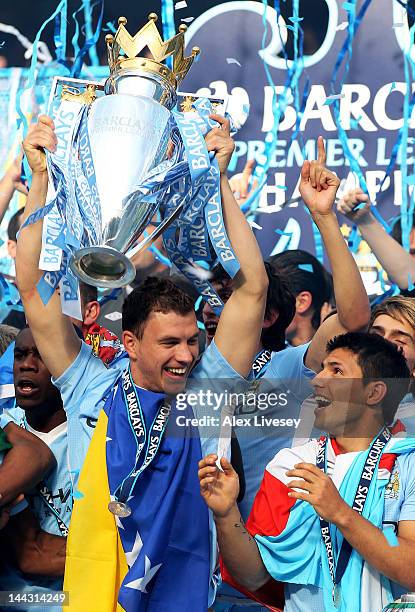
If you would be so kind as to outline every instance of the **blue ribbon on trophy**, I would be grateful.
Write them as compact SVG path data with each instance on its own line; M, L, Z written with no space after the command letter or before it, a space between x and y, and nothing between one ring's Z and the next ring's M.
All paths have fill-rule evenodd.
M218 124L209 117L213 109L209 99L187 99L186 113L173 110L177 101L176 85L184 78L198 52L195 47L189 57L184 56L184 25L180 26L180 32L166 43L162 40L155 24L157 17L151 13L148 23L133 37L125 30L126 18L120 18L116 36L106 35L110 73L105 85L63 77L55 78L52 99L62 83L61 100L54 119L58 141L56 151L47 155L51 189L47 206L26 223L44 218L44 225L40 266L44 273L38 285L42 299L47 302L59 283L65 315L79 311L79 280L98 287L113 288L126 285L133 280L136 272L130 258L162 235L169 258L194 285L217 312L221 309L221 301L207 279L198 273L197 262L209 265L219 261L232 278L239 271L239 265L225 230L221 206L219 169L214 154L207 151L204 135ZM156 212L161 220L156 229L147 237L141 238ZM173 58L173 71L160 62L169 57ZM153 58L136 57L146 46Z

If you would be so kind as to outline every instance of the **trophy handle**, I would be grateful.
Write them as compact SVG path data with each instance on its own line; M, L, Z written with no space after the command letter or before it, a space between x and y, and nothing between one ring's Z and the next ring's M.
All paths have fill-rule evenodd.
M178 109L182 112L188 112L192 111L192 104L196 101L201 98L208 99L211 103L214 111L218 114L224 115L227 109L229 101L229 94L225 94L223 97L219 97L202 95L198 95L194 93L184 92L177 91L177 95L178 101L177 105Z
M91 94L93 90L99 90L104 91L104 84L98 82L85 79L79 79L59 76L55 76L53 80L47 107L47 114L50 115L53 110L53 104L54 100L58 95L58 88L61 84L63 87L62 95L63 94L66 86L66 91L69 93L71 88L78 90L80 94L73 92L74 100L79 95L78 100L85 104L90 103L93 101ZM83 94L79 91L82 86L86 90ZM67 99L73 99L68 97Z

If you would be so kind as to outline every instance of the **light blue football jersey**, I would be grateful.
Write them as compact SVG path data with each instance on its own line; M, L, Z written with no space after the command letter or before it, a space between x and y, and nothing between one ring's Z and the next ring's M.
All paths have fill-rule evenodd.
M23 409L15 408L3 413L0 418L0 424L4 429L11 421L20 426L24 425L26 429L43 440L51 449L57 459L57 465L45 478L45 482L54 496L53 501L54 505L62 514L63 520L69 525L72 502L72 491L68 471L66 465L66 422L47 434L33 430L25 422ZM40 593L47 593L54 590L61 591L63 586L63 578L55 578L39 577L31 579L23 574L5 560L0 576L0 590L18 591L23 594ZM11 509L10 516L15 515L29 506L39 522L43 530L56 535L61 535L56 518L37 492L33 490L32 494L26 494L24 500ZM40 612L61 612L62 606L35 607ZM27 604L15 605L15 609L22 611L31 610ZM3 453L0 453L0 465L3 459Z
M38 520L42 530L55 535L64 535L63 527L69 528L73 502L73 491L71 475L68 466L67 422L63 423L47 433L35 431L27 422L23 408L16 407L5 412L0 421L3 424L11 421L29 431L43 441L52 451L56 460L56 467L45 476L41 484L44 485L44 496L37 490L25 496L33 513ZM59 528L58 516L64 525ZM50 500L49 504L45 502L46 497Z
M385 491L383 526L393 526L396 531L400 521L415 521L415 453L411 452L397 457L390 479ZM315 610L319 612L325 612L322 590L317 587L291 584L286 584L285 589L285 612L301 612L305 610ZM395 600L408 591L408 589L392 581L392 593Z
M65 372L53 381L60 391L68 422L68 459L71 472L73 474L75 487L83 464L98 416L122 371L130 364L128 358L120 358L109 369L93 354L90 346L82 343L78 356ZM194 381L199 381L204 389L216 389L218 394L223 384L229 388L234 380L244 382L243 378L235 371L222 355L213 340L189 376L188 387L197 392L198 386ZM217 550L215 525L210 512L211 560L212 575L209 594L209 605L213 604L218 576L214 571L217 565ZM203 456L212 452L216 453L220 426L199 429ZM192 405L192 410L198 419L210 409L206 406Z

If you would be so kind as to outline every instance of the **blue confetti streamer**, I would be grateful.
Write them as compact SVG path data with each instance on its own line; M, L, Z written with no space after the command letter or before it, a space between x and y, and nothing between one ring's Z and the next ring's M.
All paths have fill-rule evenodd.
M350 13L354 13L355 11L355 3L353 2L344 2L342 6L343 9Z
M69 69L68 63L66 59L66 49L67 27L67 15L68 5L67 0L65 0L64 4L61 11L55 18L54 40L56 53L57 61L66 68Z
M276 233L282 236L286 236L290 238L292 238L292 232L285 232L282 230L278 228L274 230L275 232Z
M161 262L163 264L170 268L172 267L172 264L169 258L162 254L158 248L157 248L154 244L149 247L149 251L150 251L154 254L155 258Z
M72 17L75 23L75 29L73 37L72 36L71 42L73 49L73 55L75 59L78 56L80 49L78 41L79 41L79 36L80 30L78 21L76 17L79 12L83 9L83 8L82 4L79 8L72 13Z
M371 308L382 302L387 298L400 293L399 289L396 285L392 285L389 289L380 295L375 297L371 302L370 304ZM382 286L382 276L383 270L381 270L380 275L380 280Z
M259 195L267 180L266 176L276 147L280 120L287 107L290 90L294 98L294 103L298 117L301 112L300 99L298 88L299 79L304 69L303 52L303 32L299 24L299 0L293 0L294 40L294 60L289 67L288 58L284 46L279 25L278 29L283 52L287 67L287 75L284 85L284 90L278 101L275 92L275 85L268 65L263 58L263 64L268 83L273 88L272 109L274 117L273 125L265 139L265 147L263 157L264 161L258 162L251 180L257 179L258 184L241 207L242 211L249 217L254 215L259 203ZM265 48L266 41L268 34L268 22L266 18L267 0L262 0L264 8L263 17L264 30L262 40L262 48ZM274 4L277 15L281 13L279 0L275 0Z
M122 289L118 288L114 288L109 294L105 295L101 298L98 300L101 307L105 306L104 305L110 301L116 300L120 295L122 293Z
M298 269L311 273L313 273L314 272L312 264L298 264Z
M194 306L194 310L196 311L198 310L203 299L203 296L199 296L196 301Z
M357 16L355 14L356 0L347 4L354 7L353 11L349 10L349 22L347 38L338 56L332 76L330 86L334 96L336 91L341 91L346 78L349 71L353 48L353 40L365 14L370 5L372 0L366 0L360 10ZM348 142L347 134L341 124L340 117L340 105L338 100L335 100L333 107L339 138L341 142L343 150L352 170L357 176L361 187L366 194L369 195L367 185L358 161L351 152ZM375 207L372 207L372 213L389 234L391 229ZM340 86L336 83L338 72L347 55L347 59L343 77L340 82ZM357 245L355 239L353 244Z
M383 533L388 543L391 547L395 547L399 546L399 542L393 527L386 527L383 531Z
M162 0L161 5L162 20L163 34L164 41L171 39L175 34L174 7L174 0ZM171 70L173 65L173 60L171 56L166 59L166 64Z
M102 22L103 18L104 4L104 0L100 0L100 4L101 6L96 29L93 35L88 37L81 50L78 52L71 70L71 77L78 78L81 72L83 60L83 58L88 51L93 47L94 47L99 37L101 30ZM89 0L83 0L83 2L87 2L89 6Z
M95 38L95 35L92 34L92 19L93 7L91 7L90 0L82 0L84 10L85 28L85 34L87 41L94 40L93 44L89 45L87 49L89 52L90 61L93 66L99 66L99 61L95 45L98 39L98 36ZM103 0L102 0L101 13L103 13L104 4ZM101 29L101 24L100 22L98 31L98 35ZM101 16L101 23L102 21L102 14ZM94 33L97 34L97 31Z
M296 139L299 132L302 140L302 137L300 131L300 127L306 104L311 88L311 83L309 77L307 77L306 83L304 88L302 100L301 105L299 111L296 116L296 122L294 130L291 139L291 143ZM305 158L306 156L303 151L303 157Z
M410 249L410 234L412 227L413 201L412 196L408 207L408 179L407 156L402 154L401 165L402 183L401 190L402 194L401 199L401 219L402 241L402 245L408 253ZM411 59L411 53L414 42L414 33L415 23L410 30L410 40L408 49L404 53L404 64L405 80L407 85L404 98L403 113L402 142L402 148L406 152L408 135L408 129L410 118L410 99L412 86L412 82L414 74L414 65ZM412 76L410 73L410 68L412 68Z
M21 103L22 97L25 91L34 88L36 80L36 75L38 55L38 46L42 33L45 28L62 10L65 5L67 0L61 0L57 7L50 17L44 21L37 33L33 43L33 51L30 66L27 74L27 78L24 87L18 89L16 100L16 111L18 118L19 126L23 124L23 138L25 137L28 129L28 125L27 120L23 112ZM29 188L31 181L31 171L26 158L24 156L23 163L25 174L28 178Z
M102 31L105 32L110 32L113 34L117 33L116 32L116 28L114 24L114 22L107 22L103 28Z

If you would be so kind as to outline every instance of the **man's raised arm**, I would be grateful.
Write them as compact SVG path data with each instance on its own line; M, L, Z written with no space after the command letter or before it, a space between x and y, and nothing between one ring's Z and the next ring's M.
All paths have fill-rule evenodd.
M16 280L26 316L40 354L46 366L54 377L61 375L75 359L79 351L80 342L69 319L62 314L59 295L55 293L45 307L35 286L43 274L38 268L41 249L43 221L39 221L20 230L18 238L16 261ZM57 141L52 119L42 114L37 124L30 126L27 136L23 144L25 153L32 172L32 182L27 201L23 222L36 210L45 206L48 186L45 149L51 151L55 150Z
M234 280L234 289L222 312L215 336L216 345L229 364L243 377L249 374L259 343L264 315L268 283L268 279L259 247L251 229L233 196L226 174L227 167L235 145L230 136L229 121L218 115L212 115L222 126L214 129L205 137L208 150L215 151L221 175L220 181L223 213L226 230L233 249L240 264L240 269Z
M323 139L319 136L318 143L318 160L314 162L305 161L301 172L300 193L311 214L313 220L317 225L323 240L330 263L333 279L337 313L324 321L316 333L312 340L305 359L305 365L316 372L320 371L323 358L325 354L327 341L335 336L347 332L366 331L370 318L370 305L361 276L353 257L342 235L333 207L337 190L340 182L336 175L325 168L326 158Z
M362 236L367 243L387 274L389 279L398 285L400 289L407 289L415 278L415 259L405 248L390 235L372 213L372 207L368 196L359 188L347 192L338 203L338 210L356 224Z

